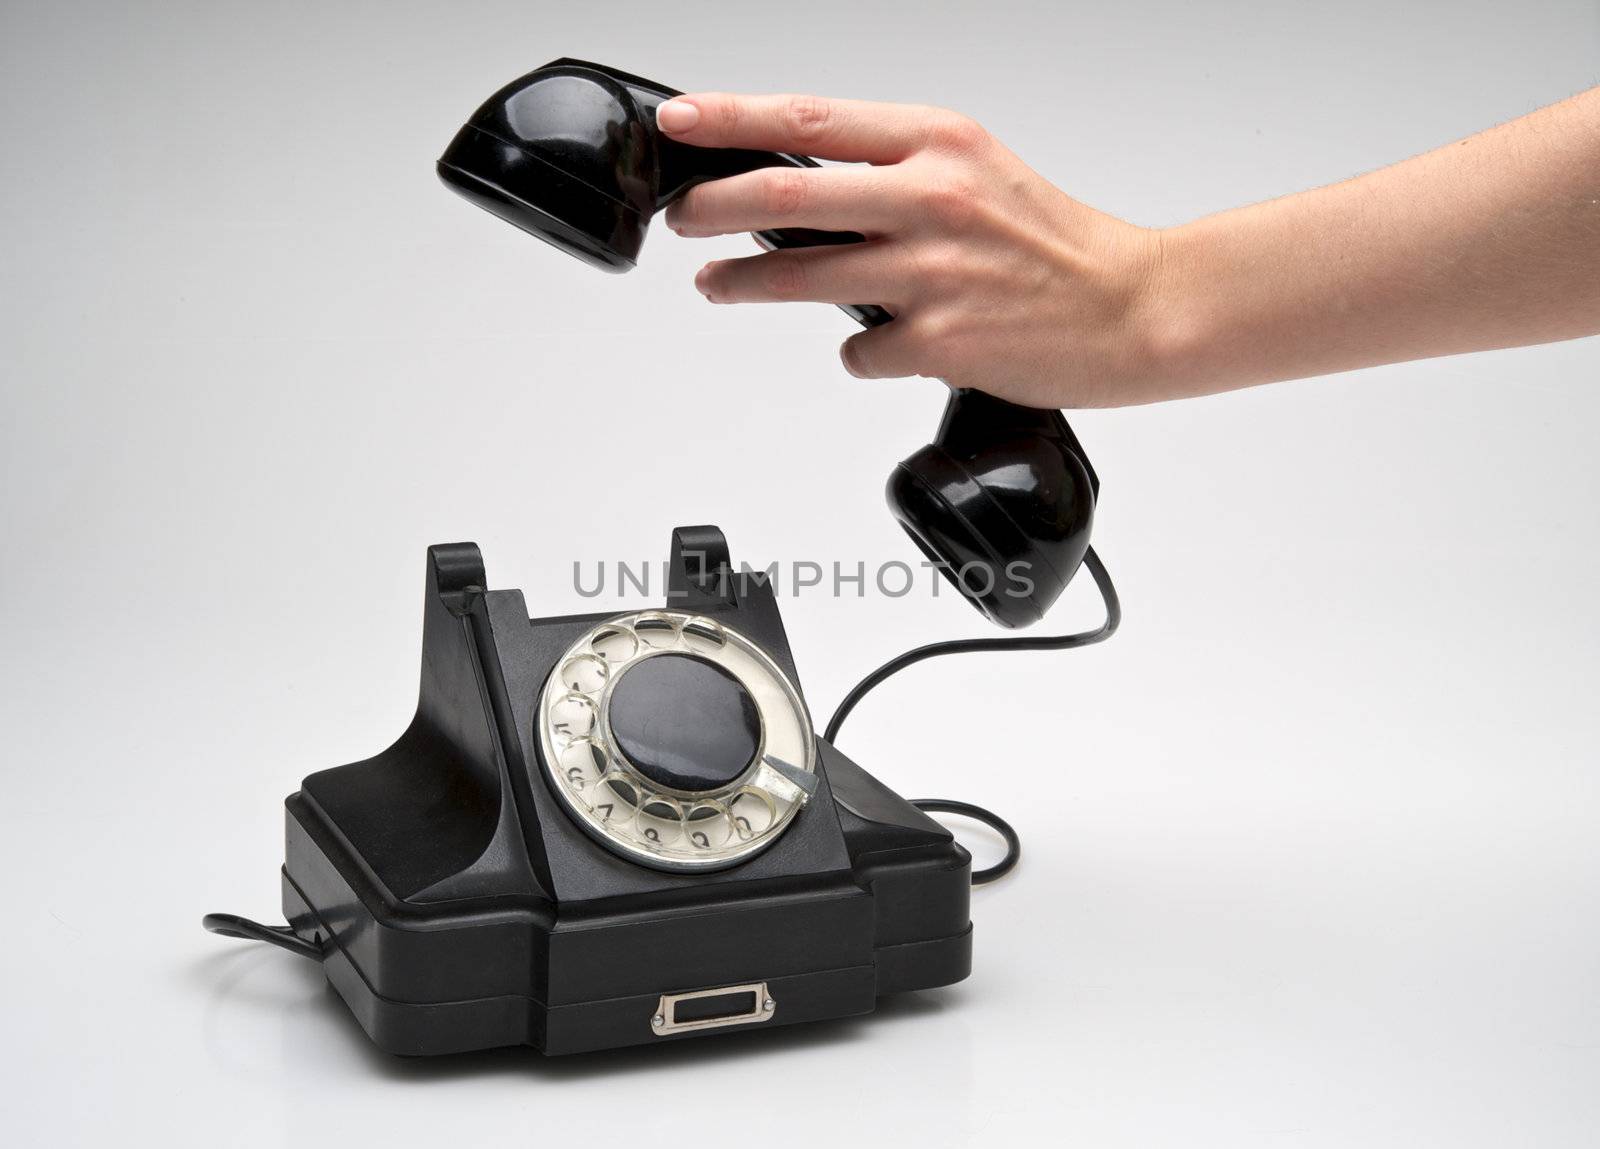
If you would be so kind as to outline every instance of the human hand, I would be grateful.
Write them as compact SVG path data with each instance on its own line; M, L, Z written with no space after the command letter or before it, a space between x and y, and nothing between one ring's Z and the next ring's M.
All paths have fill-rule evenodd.
M1347 181L1158 230L1139 228L1079 204L1044 180L969 119L939 109L791 96L689 95L661 104L657 121L670 137L693 145L750 147L864 162L869 166L760 170L692 188L667 214L669 226L694 237L792 226L855 231L869 237L863 244L790 250L710 263L696 283L713 302L788 300L884 304L897 318L844 342L845 367L861 377L925 375L1034 406L1108 406L1150 402L1415 359L1600 334L1600 185L1600 87L1468 139Z
M943 109L798 96L693 94L661 104L657 124L673 139L696 146L756 148L864 163L869 166L763 169L697 186L668 209L665 221L680 235L700 237L782 228L854 231L868 237L862 244L784 250L708 263L696 277L696 287L714 303L793 301L883 304L895 317L894 322L850 336L840 350L846 369L861 379L922 375L1036 407L1115 405L1168 397L1154 389L1154 297L1162 261L1162 235L1092 210L1052 186L971 120Z

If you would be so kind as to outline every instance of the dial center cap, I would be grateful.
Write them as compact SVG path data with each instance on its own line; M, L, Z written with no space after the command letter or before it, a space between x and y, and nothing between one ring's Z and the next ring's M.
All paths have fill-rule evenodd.
M728 786L749 768L760 747L761 723L755 700L743 684L723 667L694 655L670 653L644 658L620 675L612 688L607 709L610 734L616 749L640 774L662 786L680 791L697 792Z

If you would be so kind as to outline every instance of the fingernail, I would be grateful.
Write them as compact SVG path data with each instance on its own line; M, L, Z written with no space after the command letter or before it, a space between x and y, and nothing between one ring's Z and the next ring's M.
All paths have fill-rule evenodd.
M684 133L695 127L700 118L700 111L695 104L680 98L674 98L659 105L656 112L657 125L663 130L670 133Z

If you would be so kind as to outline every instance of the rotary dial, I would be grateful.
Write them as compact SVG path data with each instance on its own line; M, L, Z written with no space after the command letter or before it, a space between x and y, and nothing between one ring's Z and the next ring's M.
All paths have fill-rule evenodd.
M633 861L666 870L703 871L737 864L772 844L816 791L815 746L809 719L796 689L765 652L737 632L709 618L673 611L648 611L616 617L588 631L564 653L542 692L537 720L542 756L551 786L580 825L607 847Z

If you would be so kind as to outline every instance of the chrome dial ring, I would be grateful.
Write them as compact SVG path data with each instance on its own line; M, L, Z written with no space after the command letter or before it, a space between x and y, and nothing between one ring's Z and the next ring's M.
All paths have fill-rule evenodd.
M576 822L601 844L631 861L667 871L700 872L736 865L770 846L790 825L816 789L814 732L799 692L768 655L743 635L711 618L678 611L652 610L618 616L589 629L563 653L541 693L535 723L547 781ZM756 752L742 772L707 790L679 790L652 779L620 752L610 727L610 705L616 685L647 660L668 654L705 660L736 680L752 701L759 720Z

